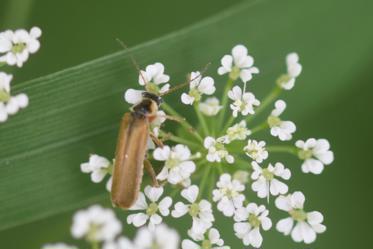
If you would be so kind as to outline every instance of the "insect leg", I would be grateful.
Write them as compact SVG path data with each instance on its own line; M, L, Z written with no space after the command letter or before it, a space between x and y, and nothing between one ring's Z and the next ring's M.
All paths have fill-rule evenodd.
M156 137L154 133L152 132L149 133L149 134L151 138L155 145L156 143L157 147L159 147L163 148L164 145L162 141Z
M148 173L150 175L153 187L159 187L159 184L156 178L156 175L154 170L149 160L147 159L145 159L144 162L144 167L145 169Z

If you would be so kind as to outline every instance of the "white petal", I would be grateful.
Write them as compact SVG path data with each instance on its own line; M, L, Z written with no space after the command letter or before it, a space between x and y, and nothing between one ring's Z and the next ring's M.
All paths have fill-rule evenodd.
M187 105L192 105L194 101L194 97L191 96L185 93L184 92L181 96L181 99L182 103L186 104Z
M174 208L175 208L171 213L171 214L174 218L178 218L184 215L188 212L188 206L181 202L177 202L179 203L176 203Z
M172 199L169 197L165 197L159 204L159 209L160 213L164 216L168 216L170 212L169 209L172 204Z
M285 235L289 235L293 227L294 221L293 219L289 217L289 218L282 219L276 224L276 228L277 230Z
M197 186L195 185L193 185L181 191L181 196L182 196L186 199L191 203L194 203L196 200L198 196L199 190Z
M213 94L214 93L216 89L214 85L214 81L213 78L209 77L204 77L200 82L199 87L198 85L198 90L202 93L209 95Z
M132 224L136 227L140 227L140 226L144 225L149 217L145 214L143 213L139 213L137 214L132 214L127 217L127 222L128 224Z
M145 195L153 202L157 202L160 197L163 193L163 187L154 187L146 186L144 190Z
M133 89L129 89L125 92L125 96L124 97L126 102L130 104L136 104L141 102L143 97L142 96L143 91Z

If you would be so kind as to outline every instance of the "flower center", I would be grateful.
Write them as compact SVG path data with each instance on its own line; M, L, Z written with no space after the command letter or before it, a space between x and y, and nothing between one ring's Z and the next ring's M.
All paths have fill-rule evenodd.
M197 203L193 203L189 208L189 213L192 217L196 217L199 214L200 210L199 205Z
M179 164L180 166L181 161L179 159L175 158L171 158L173 157L170 158L166 161L165 166L170 169L172 169L178 166Z
M150 216L151 216L157 213L158 209L158 205L155 203L151 203L148 207L146 211L147 215Z
M231 71L229 75L229 77L233 80L239 79L238 78L240 75L240 71L241 71L239 67L235 66L233 66Z
M247 130L246 128L242 127L237 127L239 128L232 129L228 129L227 134L231 139L236 138L244 139L246 138Z
M89 228L88 232L86 236L86 240L92 242L92 241L96 241L97 239L97 234L101 228L102 226L101 224L91 223L89 227Z
M216 150L219 151L225 151L225 147L224 144L220 143L216 143L215 146Z
M276 116L270 115L267 120L268 124L271 128L277 126L279 126L281 124L281 120L280 118Z
M198 88L192 88L191 90L190 88L189 95L193 97L194 97L195 101L198 102L199 102L201 98L201 93L196 89Z
M262 170L262 174L264 178L268 181L269 181L273 180L274 176L274 174L266 168Z
M12 53L16 54L18 53L22 53L26 47L26 44L24 43L17 43L13 45L11 49Z
M233 198L237 196L237 192L236 191L229 188L223 188L223 191L224 195L225 195L229 198Z
M208 240L204 240L202 243L202 249L211 249L212 245L210 241Z
M250 214L248 218L248 222L249 222L251 226L255 227L255 228L260 226L261 225L261 221L260 220L256 215L252 214Z
M298 157L303 160L305 160L311 158L312 158L313 154L312 150L299 150L298 153Z
M294 209L290 211L289 212L290 215L294 220L299 221L305 221L307 218L307 213L302 209Z
M9 101L10 97L10 94L4 90L0 90L0 102L5 102Z
M246 148L246 154L250 156L254 159L256 159L258 157L259 151L258 149L254 148L252 149Z
M147 83L145 87L146 91L151 93L158 94L160 90L157 84L153 83L154 82L151 82Z
M161 249L160 245L159 245L155 242L153 242L150 248L151 249Z
M288 74L284 74L282 75L277 79L276 83L280 86L284 85L285 84L291 80L291 78Z

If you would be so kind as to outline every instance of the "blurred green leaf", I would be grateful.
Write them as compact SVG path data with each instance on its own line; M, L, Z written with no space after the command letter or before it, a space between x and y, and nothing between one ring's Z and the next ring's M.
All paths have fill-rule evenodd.
M122 96L125 88L137 86L137 74L129 59L129 53L133 54L142 67L149 63L160 61L165 64L167 73L171 74L174 84L181 82L188 71L200 69L208 62L213 62L208 73L214 75L221 56L229 51L236 43L244 43L249 49L262 73L250 85L256 93L257 97L262 98L271 87L277 75L285 70L284 58L287 53L295 50L300 54L305 70L294 91L287 94L286 98L292 103L302 103L302 108L291 107L287 115L297 120L306 118L309 114L330 102L330 97L349 91L354 73L360 69L360 65L370 60L369 55L372 49L373 35L369 32L372 19L366 4L357 3L353 6L339 1L246 1L202 22L166 36L143 44L128 51L123 51L44 77L16 85L13 90L28 93L30 97L30 106L0 126L0 230L37 220L108 198L102 186L91 183L88 176L80 173L79 164L88 158L89 153L97 153L109 157L113 155L117 131L121 117L128 107L124 103ZM345 11L355 11L361 14L354 19L346 21L344 11L332 11L337 6ZM177 108L179 104L178 93L165 99ZM225 81L218 78L220 85ZM342 30L349 30L347 34Z

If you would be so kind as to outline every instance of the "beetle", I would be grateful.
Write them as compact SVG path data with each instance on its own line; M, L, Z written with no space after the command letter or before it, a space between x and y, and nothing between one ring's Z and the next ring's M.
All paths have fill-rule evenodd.
M111 197L113 205L125 209L130 208L136 201L139 193L143 175L144 167L151 177L153 186L158 186L158 184L154 170L146 156L148 140L150 136L158 146L163 146L161 142L154 136L149 131L150 124L156 117L159 107L163 101L161 97L149 92L142 92L142 101L132 107L132 111L124 114L121 122L115 155Z

